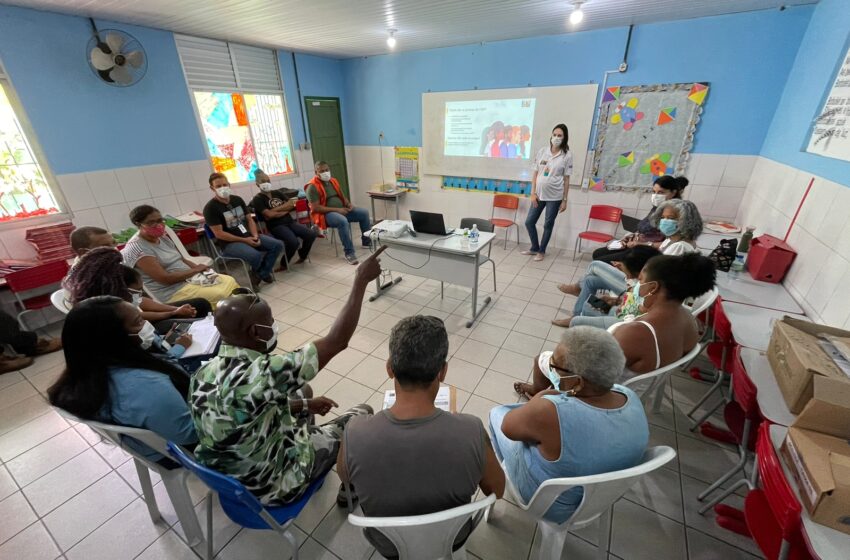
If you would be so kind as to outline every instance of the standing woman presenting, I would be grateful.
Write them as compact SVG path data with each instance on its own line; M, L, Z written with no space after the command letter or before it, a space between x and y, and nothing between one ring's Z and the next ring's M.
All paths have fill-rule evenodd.
M572 171L573 158L568 145L568 130L566 124L558 124L553 129L549 147L541 148L535 157L532 179L531 205L525 223L531 243L531 248L520 253L534 256L534 261L542 261L545 257L546 248L551 236L557 214L566 210L570 176ZM542 242L538 242L536 224L544 210L546 214Z

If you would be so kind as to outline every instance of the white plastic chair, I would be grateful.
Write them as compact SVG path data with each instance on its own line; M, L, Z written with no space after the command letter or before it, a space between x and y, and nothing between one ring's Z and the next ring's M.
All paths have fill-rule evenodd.
M70 303L66 295L67 295L66 291L62 287L52 293L50 297L50 301L55 308L64 314L68 314L71 309Z
M213 259L210 257L201 255L197 257L190 255L180 239L172 228L166 226L166 233L169 238L174 244L183 258L196 264L203 264L207 266L213 266Z
M366 517L349 513L348 520L353 526L377 529L392 542L398 551L400 560L463 560L467 559L465 545L453 553L452 550L456 537L465 524L472 518L472 531L476 527L484 516L486 510L496 502L496 496L492 494L485 498L462 506L439 512L416 516L394 517Z
M193 547L204 545L205 540L187 484L190 472L182 468L168 469L144 456L124 442L122 436L128 436L141 442L166 457L170 457L167 447L167 441L155 433L145 429L121 426L81 419L58 407L54 407L59 414L68 420L86 425L94 431L132 456L143 494L152 522L156 523L161 517L156 501L150 476L151 469L160 476L173 507L180 522L189 545Z
M698 342L693 349L677 361L644 374L638 375L622 383L622 385L631 388L641 399L646 404L648 395L652 395L652 412L657 414L660 410L664 395L664 389L668 379L672 371L689 363L697 357L702 349L702 344Z
M709 310L719 296L718 288L716 286L707 292L695 298L691 304L687 306L691 311L692 315L696 317L708 310Z
M542 560L549 560L561 558L567 533L584 527L599 520L598 559L608 560L613 505L618 500L636 484L638 479L670 462L676 455L676 451L669 446L658 446L647 449L640 464L628 469L595 475L547 480L537 489L528 504L524 504L508 478L506 487L516 498L520 508L536 520L541 537L541 546L537 559ZM560 495L575 487L583 487L584 491L582 501L571 517L560 525L543 519L544 515Z

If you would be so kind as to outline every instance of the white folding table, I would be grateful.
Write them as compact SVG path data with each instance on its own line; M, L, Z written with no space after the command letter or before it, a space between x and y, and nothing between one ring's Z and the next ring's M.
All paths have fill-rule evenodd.
M850 550L850 535L841 532L815 522L811 518L803 504L801 516L804 536L808 542L812 551L822 560L831 560L843 558L847 558ZM771 425L770 430L771 441L779 456L786 479L802 505L798 487L795 478L785 463L784 458L779 451L788 431L787 427L776 425Z
M754 279L746 272L741 272L736 278L723 271L717 271L716 285L723 300L753 306L766 308L789 313L804 314L803 310L783 285L763 282Z
M766 351L768 347L774 320L780 320L787 315L796 319L808 320L804 315L796 314L723 300L722 307L730 322L732 333L737 343L742 346L762 351Z
M479 267L489 259L485 250L495 237L494 233L480 232L479 243L466 247L462 246L462 236L455 233L445 236L417 233L415 237L407 233L397 238L376 234L372 238L373 248L386 244L387 248L381 256L382 267L386 270L402 274L411 274L447 283L459 285L471 288L471 317L465 326L469 328L492 299L488 296L484 299L482 305L478 306ZM381 284L380 278L376 280L377 292L369 300L374 301L402 279L400 276L391 281Z

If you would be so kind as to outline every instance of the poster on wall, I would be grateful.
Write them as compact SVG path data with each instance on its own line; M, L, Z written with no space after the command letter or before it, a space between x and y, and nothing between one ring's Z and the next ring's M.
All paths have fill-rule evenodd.
M814 120L806 151L813 154L850 161L850 42L848 42L848 48L839 62L835 77Z
M395 158L395 170L396 188L410 192L419 192L419 147L402 147L394 146Z
M682 174L686 169L696 130L709 89L709 83L688 83L607 87L603 94L595 153L588 185L590 190L603 191L649 188L655 178L668 174Z

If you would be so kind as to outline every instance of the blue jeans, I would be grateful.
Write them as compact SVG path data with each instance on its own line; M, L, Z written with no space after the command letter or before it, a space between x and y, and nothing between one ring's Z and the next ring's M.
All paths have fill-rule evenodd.
M327 226L335 228L344 250L345 255L353 255L355 251L352 241L348 224L352 222L358 222L361 230L361 241L364 246L369 244L369 240L362 234L369 230L371 226L368 211L362 208L354 208L345 215L337 212L327 212L325 216Z
M625 274L618 269L607 263L600 261L592 261L588 267L585 275L580 282L581 291L574 306L573 315L577 316L582 314L585 304L591 295L595 295L596 291L600 289L610 290L618 294L626 290L627 286L626 281Z
M264 279L272 276L275 265L281 256L284 250L284 242L267 235L259 235L260 246L255 248L246 243L238 242L228 243L221 252L225 257L237 258L246 262L257 275Z
M531 242L531 251L545 254L547 246L551 236L556 218L560 207L561 201L538 201L537 207L531 206L525 221L525 225ZM538 244L538 237L536 225L545 208L546 213L544 226L542 242Z

